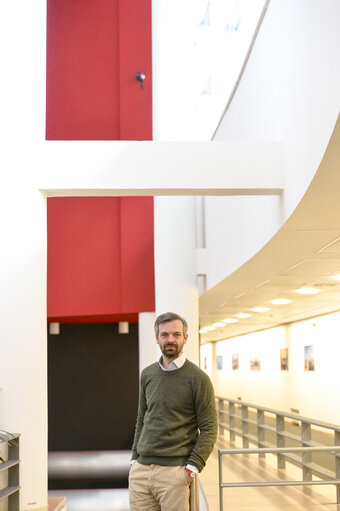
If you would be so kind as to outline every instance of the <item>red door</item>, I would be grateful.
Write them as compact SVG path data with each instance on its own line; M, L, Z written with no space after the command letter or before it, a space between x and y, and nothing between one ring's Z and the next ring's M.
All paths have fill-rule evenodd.
M46 140L152 140L152 72L151 49L151 0L47 0L47 63ZM143 84L136 79L137 73L141 73L146 76Z

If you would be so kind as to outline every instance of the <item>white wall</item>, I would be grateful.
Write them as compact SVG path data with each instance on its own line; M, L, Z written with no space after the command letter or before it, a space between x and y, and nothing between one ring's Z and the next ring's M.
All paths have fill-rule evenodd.
M215 345L212 343L207 343L209 344L201 345L200 350L200 367L207 373L211 380L215 379L214 378L215 370Z
M336 424L340 424L340 411L337 405L339 399L340 389L339 369L340 347L338 340L340 328L340 312L317 317L216 343L216 356L210 344L201 347L201 358L208 357L208 368L212 368L211 374L217 395L234 399L241 397L242 401L291 413L291 408L298 409L301 416ZM304 346L314 346L315 371L304 371ZM288 346L289 362L289 371L280 371L280 349ZM260 371L250 370L250 357L257 354L260 356L261 366ZM239 354L239 370L232 370L232 354ZM216 361L217 356L223 356L223 370L217 370Z
M23 509L38 509L44 506L47 493L47 358L46 323L46 213L45 200L38 190L28 188L19 190L16 183L12 182L12 187L1 199L0 212L2 220L2 246L0 260L0 265L3 270L1 277L1 303L2 319L0 329L1 348L0 369L0 428L21 434L21 459L20 478L22 486L21 503Z
M40 0L33 3L15 0L0 3L0 44L3 49L0 91L0 103L1 119L0 132L1 146L0 159L2 196L0 201L1 237L0 266L1 270L0 377L0 427L13 432L21 433L21 465L20 476L22 509L42 509L47 503L47 367L46 302L46 213L45 200L38 188L36 143L44 140L45 106L45 59L46 1Z
M282 140L284 145L284 156L285 190L281 200L264 197L259 200L238 198L225 200L221 212L221 205L216 198L209 199L206 205L207 219L206 228L209 254L208 287L212 286L251 257L268 241L294 210L305 192L320 163L338 116L340 101L340 76L338 63L340 4L337 0L271 0L250 58L234 98L217 131L215 140L241 140L245 141ZM221 235L218 239L212 235L209 239L209 231L213 232L217 217L221 223ZM258 227L254 236L254 217Z
M207 281L207 290L217 284L247 261L252 255L268 241L268 237L272 237L280 227L280 197L273 196L217 197L206 196L204 200L205 208L205 233L208 264ZM216 233L216 224L218 228Z
M155 313L151 312L145 312L143 313L139 313L138 318L138 331L139 353L139 369L140 373L144 368L153 363L154 363L157 357L157 352L154 331Z

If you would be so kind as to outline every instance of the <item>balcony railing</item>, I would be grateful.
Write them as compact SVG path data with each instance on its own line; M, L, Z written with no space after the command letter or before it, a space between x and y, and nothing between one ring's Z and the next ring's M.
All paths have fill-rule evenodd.
M226 454L236 454L257 453L260 459L267 453L273 453L277 455L277 469L285 469L286 461L302 468L302 481L288 481L245 483L223 483L222 472L220 472L220 496L223 505L223 488L230 486L261 486L335 484L337 504L340 504L340 426L302 417L296 414L292 414L230 399L217 397L217 405L220 435L229 430L230 440L233 443L238 435L242 440L242 449L219 450L219 461L222 469L222 456ZM313 438L317 433L320 438L320 433L325 431L328 435L322 435L329 445L321 445L320 439L316 442ZM319 453L318 460L313 460L313 453ZM258 447L249 449L249 443ZM313 480L313 475L317 476L319 480Z

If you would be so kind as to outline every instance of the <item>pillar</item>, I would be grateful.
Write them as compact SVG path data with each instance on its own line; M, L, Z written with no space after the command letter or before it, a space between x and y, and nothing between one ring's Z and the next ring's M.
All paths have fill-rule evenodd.
M20 435L20 487L20 509L24 511L47 509L47 337L46 310L46 200L38 190L32 190L27 186L25 190L16 189L15 193L4 194L0 209L0 213L3 220L2 238L3 248L0 259L2 278L0 302L2 314L0 340L1 346L0 369L0 428Z
M195 252L196 246L195 198L186 196L168 197L157 196L154 203L155 231L154 235L155 251L155 283L156 315L166 312L174 312L179 314L187 320L189 327L189 338L184 350L188 359L199 366L199 310Z
M149 312L145 312L143 313L139 313L138 322L139 346L139 370L140 372L147 366L155 362L157 358L157 346L155 338L154 329L155 313Z

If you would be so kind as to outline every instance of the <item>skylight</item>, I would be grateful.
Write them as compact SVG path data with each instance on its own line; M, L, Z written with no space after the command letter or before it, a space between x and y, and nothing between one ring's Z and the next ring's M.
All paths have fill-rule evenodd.
M236 84L254 35L265 4L265 0L180 0L154 2L153 15L153 55L154 65L153 74L154 96L154 140L169 140L198 141L210 140L216 128Z

